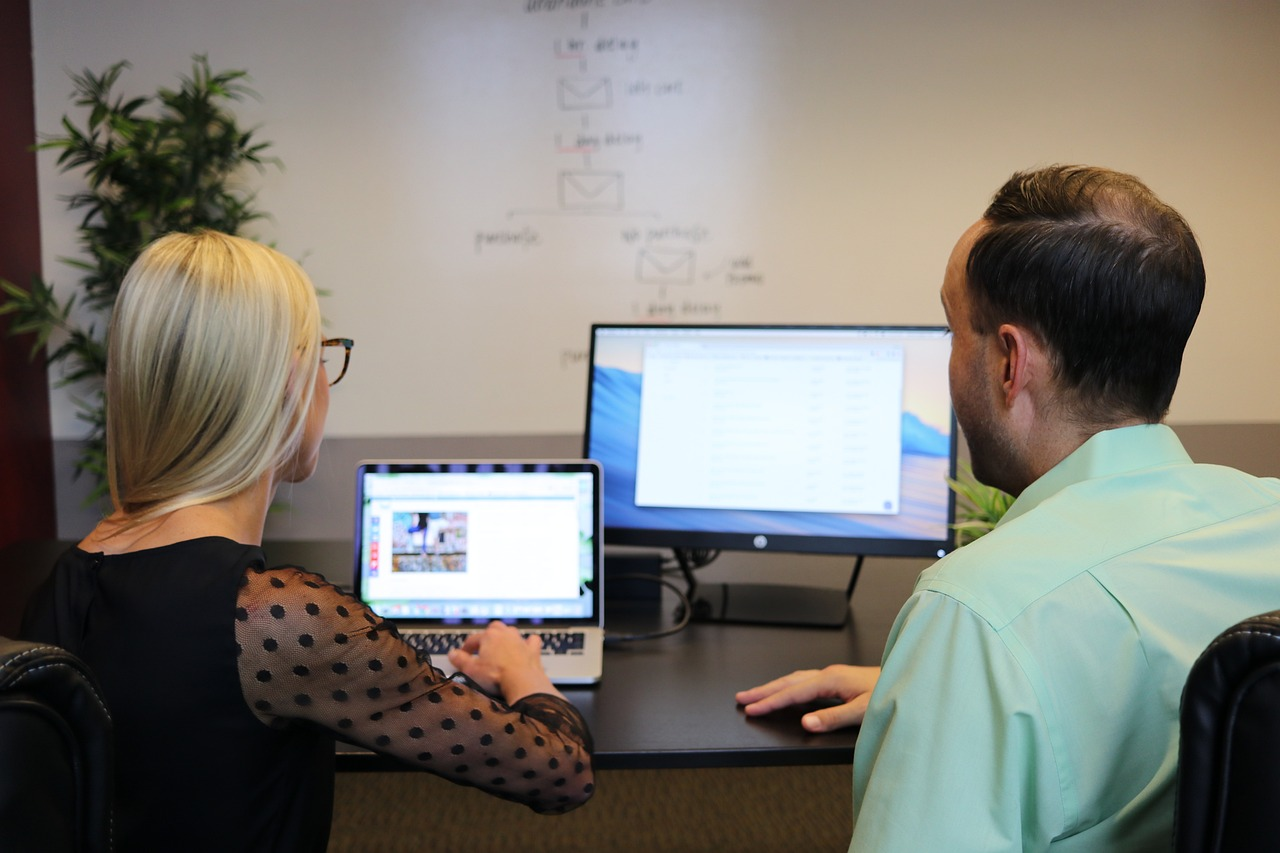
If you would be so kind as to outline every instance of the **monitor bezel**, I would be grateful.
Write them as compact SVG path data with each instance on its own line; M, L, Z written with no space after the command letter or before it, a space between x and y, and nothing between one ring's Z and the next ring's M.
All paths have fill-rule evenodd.
M719 551L940 558L956 548L955 525L956 495L948 485L946 498L948 536L944 539L849 537L771 534L730 531L700 531L611 526L607 514L603 521L604 545ZM898 325L893 324L710 324L598 323L592 325L587 362L587 396L582 455L590 457L595 386L596 347L601 330L687 330L831 332L849 331L949 333L948 326L937 324ZM949 405L949 445L948 478L955 479L958 457L958 428L953 405Z

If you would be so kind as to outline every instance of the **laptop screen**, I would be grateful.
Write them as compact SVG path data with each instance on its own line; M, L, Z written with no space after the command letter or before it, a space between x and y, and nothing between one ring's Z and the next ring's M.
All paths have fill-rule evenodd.
M593 462L364 462L357 469L356 592L378 614L388 618L456 623L484 623L492 619L538 623L599 622L600 602L597 574L600 561L599 467Z

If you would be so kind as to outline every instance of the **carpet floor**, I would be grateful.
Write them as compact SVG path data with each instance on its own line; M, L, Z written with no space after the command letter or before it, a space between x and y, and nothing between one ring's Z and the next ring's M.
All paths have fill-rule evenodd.
M621 770L597 772L597 792L587 805L564 816L546 816L421 772L339 773L330 853L407 853L411 851L459 851L463 853L575 853L585 851L737 851L741 853L793 851L846 851L852 826L851 767L836 766L675 770Z

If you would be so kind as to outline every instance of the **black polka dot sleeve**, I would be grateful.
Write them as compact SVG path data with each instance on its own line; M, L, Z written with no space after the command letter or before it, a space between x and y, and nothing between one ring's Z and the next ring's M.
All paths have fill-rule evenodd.
M240 678L246 702L266 725L285 726L298 719L316 723L353 742L454 780L527 805L539 812L558 813L577 807L590 798L594 787L589 729L575 708L561 697L543 694L526 697L510 707L464 683L450 680L401 640L393 625L316 575L291 568L248 569L239 593L236 620Z

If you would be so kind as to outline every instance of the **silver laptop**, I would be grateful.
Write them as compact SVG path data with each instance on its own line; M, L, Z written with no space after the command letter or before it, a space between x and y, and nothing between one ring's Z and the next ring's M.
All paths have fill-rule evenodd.
M601 469L593 460L504 461L363 461L357 470L354 592L380 616L393 620L408 643L432 655L432 664L452 674L446 651L496 618L543 638L543 665L554 683L561 685L594 684L601 679L604 640L602 574Z

